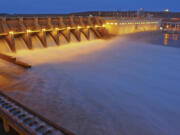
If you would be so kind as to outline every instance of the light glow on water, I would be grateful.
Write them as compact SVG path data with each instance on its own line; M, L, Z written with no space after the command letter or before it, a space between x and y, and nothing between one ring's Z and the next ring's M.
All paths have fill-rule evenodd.
M163 43L165 46L173 44L174 45L178 47L179 43L179 38L178 40L179 35L177 34L172 34L164 33L163 38Z

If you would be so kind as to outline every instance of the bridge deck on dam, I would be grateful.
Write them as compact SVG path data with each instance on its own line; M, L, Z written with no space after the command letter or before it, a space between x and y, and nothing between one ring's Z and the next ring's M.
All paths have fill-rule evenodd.
M79 135L118 135L122 134L127 135L179 135L180 116L179 103L180 105L179 92L180 87L179 82L180 78L179 73L179 62L180 56L179 49L152 45L145 42L140 42L127 36L114 39L107 41L100 40L73 44L59 48L53 47L48 49L20 52L15 55L20 59L24 60L33 65L31 70L26 70L1 62L0 88L4 89L3 92L45 117Z

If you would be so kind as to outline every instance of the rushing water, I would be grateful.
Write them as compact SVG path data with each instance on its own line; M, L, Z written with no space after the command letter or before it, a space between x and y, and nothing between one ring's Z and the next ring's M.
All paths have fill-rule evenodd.
M20 51L16 54L17 58L32 64L33 68L29 70L25 70L7 63L0 61L0 87L4 92L43 116L64 127L69 129L78 135L173 135L179 135L180 115L180 111L179 107L180 101L179 97L180 91L179 79L180 80L179 71L180 50L169 37L168 47L164 46L163 36L159 33L142 33L140 34L127 35L107 41L102 40L86 41L79 43L73 43L59 47L51 47L47 49L39 49L31 51ZM179 39L175 41L179 42Z

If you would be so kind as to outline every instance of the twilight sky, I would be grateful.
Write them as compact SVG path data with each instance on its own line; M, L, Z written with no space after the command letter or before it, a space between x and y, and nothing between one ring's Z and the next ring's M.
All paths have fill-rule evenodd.
M62 13L77 12L82 11L103 10L135 10L140 8L144 8L146 10L160 11L169 8L171 12L172 11L180 11L180 0L1 0L0 9L0 13Z

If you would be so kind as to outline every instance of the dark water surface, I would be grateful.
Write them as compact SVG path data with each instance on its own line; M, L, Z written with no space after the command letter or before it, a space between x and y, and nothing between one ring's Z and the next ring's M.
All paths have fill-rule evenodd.
M155 45L160 45L164 46L173 47L180 48L180 34L171 34L163 33L159 31L157 32L151 32L139 33L130 35L126 35L126 36L131 38L133 40L142 42L147 43L149 43Z

